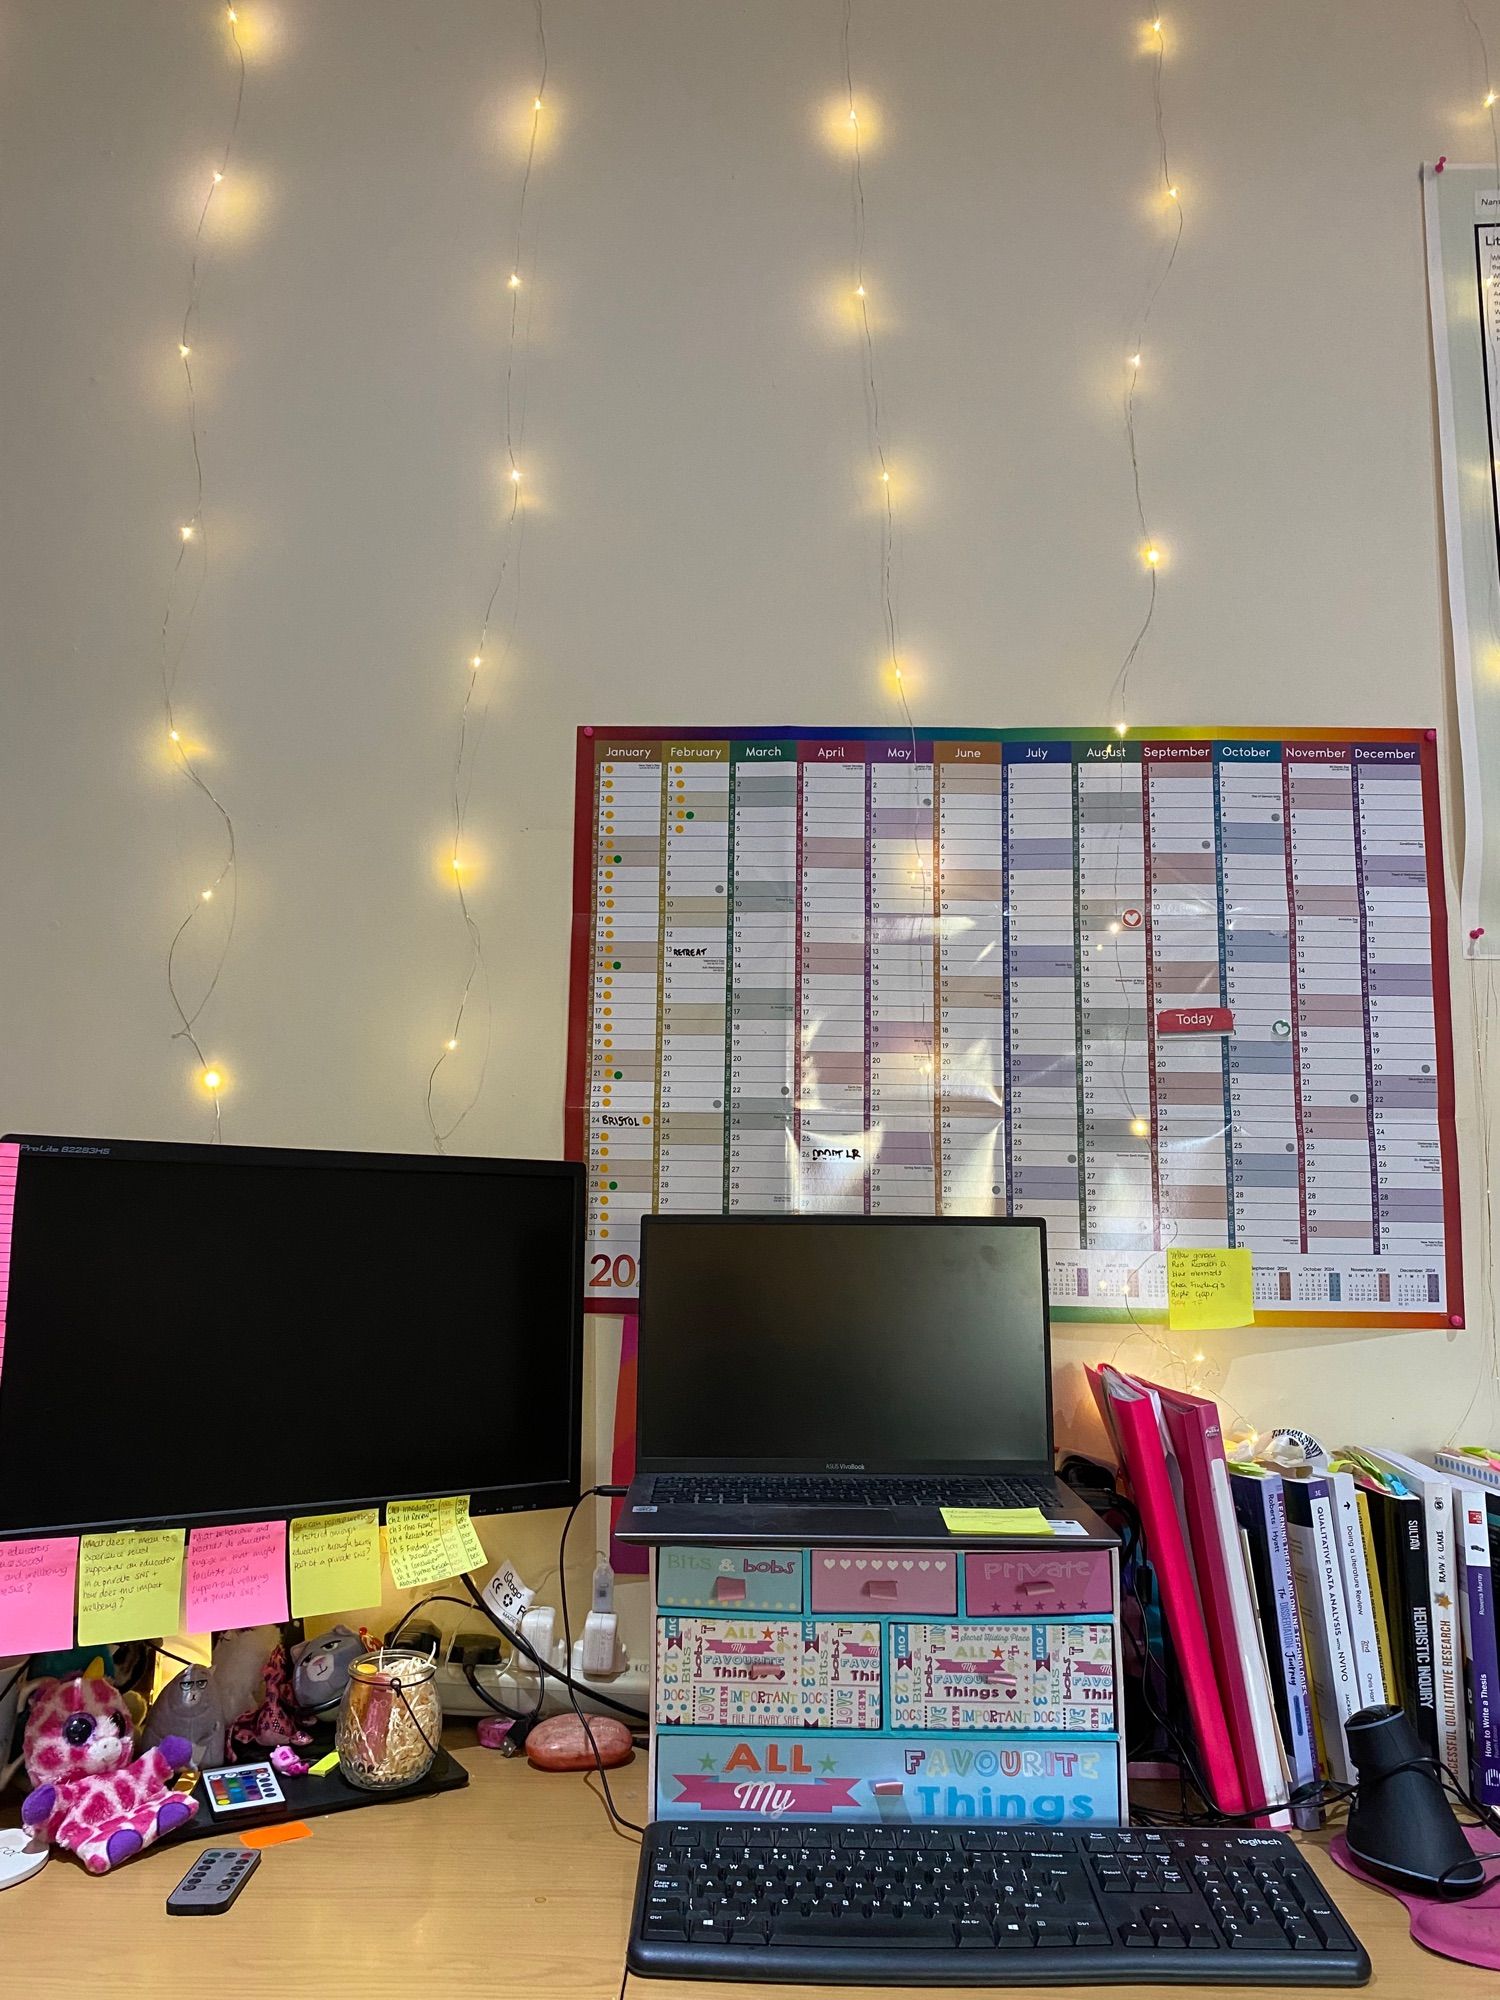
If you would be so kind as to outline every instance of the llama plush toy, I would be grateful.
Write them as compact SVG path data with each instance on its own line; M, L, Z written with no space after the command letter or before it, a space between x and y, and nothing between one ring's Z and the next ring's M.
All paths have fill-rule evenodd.
M90 1873L104 1873L194 1817L197 1802L170 1791L170 1779L191 1762L191 1745L182 1737L170 1737L132 1762L133 1728L123 1696L100 1677L77 1676L38 1682L32 1694L22 1748L27 1772L36 1787L22 1803L23 1825L76 1856Z

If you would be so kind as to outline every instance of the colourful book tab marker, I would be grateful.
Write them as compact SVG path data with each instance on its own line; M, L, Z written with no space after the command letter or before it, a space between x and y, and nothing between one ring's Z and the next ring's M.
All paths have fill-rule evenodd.
M450 1579L487 1565L487 1559L469 1515L470 1497L454 1497L389 1502L386 1509L387 1552L391 1573L398 1587L411 1589Z
M1242 1248L1191 1247L1166 1250L1166 1272L1169 1327L1180 1330L1219 1330L1255 1324L1252 1252Z
M286 1569L287 1527L283 1521L216 1526L194 1530L188 1539L184 1624L190 1632L224 1631L285 1622L289 1614Z
M240 1844L249 1849L263 1849L312 1837L312 1830L305 1822L290 1821L242 1832L239 1836Z
M1037 1508L996 1509L992 1508L956 1508L944 1507L940 1510L946 1527L953 1535L1000 1536L1051 1536L1054 1532L1052 1525Z
M335 1514L296 1518L290 1523L289 1543L291 1615L298 1618L378 1606L382 1595L378 1511L372 1508Z
M158 1637L179 1630L185 1530L180 1527L82 1536L79 1551L77 1643L82 1646Z
M0 1657L70 1649L74 1641L74 1595L80 1542L76 1537L0 1542Z

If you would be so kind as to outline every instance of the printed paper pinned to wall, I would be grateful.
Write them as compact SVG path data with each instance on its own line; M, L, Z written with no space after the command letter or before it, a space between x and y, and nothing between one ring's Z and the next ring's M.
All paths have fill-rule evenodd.
M73 1645L74 1591L78 1565L79 1541L75 1537L0 1542L0 1656L68 1649Z
M1174 1329L1206 1331L1239 1327L1255 1323L1252 1254L1249 1248L1191 1247L1166 1249L1166 1270L1169 1326Z
M292 1520L289 1538L291 1614L296 1618L378 1606L382 1595L378 1510L372 1508Z
M192 1531L188 1544L185 1625L192 1632L222 1631L284 1622L289 1614L286 1574L287 1527L282 1521L213 1526Z
M399 1588L413 1588L443 1581L487 1565L487 1559L469 1515L470 1497L393 1501L387 1505L387 1551L392 1575Z
M165 1636L179 1630L185 1530L178 1527L82 1536L79 1550L77 1642L83 1646Z

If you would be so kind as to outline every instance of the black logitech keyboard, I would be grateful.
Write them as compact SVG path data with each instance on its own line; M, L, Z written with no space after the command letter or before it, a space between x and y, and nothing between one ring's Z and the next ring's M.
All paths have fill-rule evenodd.
M1365 1983L1369 1959L1289 1838L1272 1832L951 1827L781 1822L653 1822L643 1845L627 1963L639 1974L770 1982L1035 1986L1101 1983L1218 1983L1303 1986Z
M934 1480L907 1476L844 1477L836 1475L774 1476L703 1473L658 1474L653 1481L652 1500L658 1504L701 1505L836 1504L842 1506L914 1506L1057 1507L1059 1483L1049 1475L1014 1475Z

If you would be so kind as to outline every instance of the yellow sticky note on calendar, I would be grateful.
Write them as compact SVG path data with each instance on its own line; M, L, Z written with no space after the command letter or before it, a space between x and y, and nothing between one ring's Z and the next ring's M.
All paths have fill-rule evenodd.
M1022 1536L1053 1535L1054 1529L1038 1508L945 1508L940 1509L945 1526L953 1535L996 1536Z
M1186 1247L1166 1250L1166 1267L1169 1328L1203 1331L1240 1327L1255 1323L1251 1250L1240 1248Z
M399 1588L414 1588L444 1581L485 1565L488 1561L470 1517L468 1495L445 1498L393 1501L387 1505L387 1555L392 1575Z

